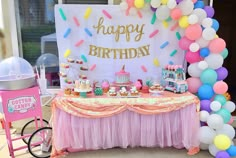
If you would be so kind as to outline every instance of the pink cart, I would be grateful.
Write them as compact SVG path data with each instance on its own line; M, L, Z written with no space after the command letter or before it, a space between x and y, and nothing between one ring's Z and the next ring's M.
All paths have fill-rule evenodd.
M3 108L4 118L3 120L5 125L5 130L9 151L9 152L12 158L14 158L14 152L22 149L27 148L27 145L16 148L13 147L13 141L32 136L30 134L15 138L11 138L11 136L9 124L11 122L29 118L34 118L35 122L35 126L37 130L38 128L38 123L37 119L40 119L40 126L43 127L42 116L41 104L39 92L39 87L35 87L29 88L21 90L5 91L0 91L0 95L2 99L2 104Z

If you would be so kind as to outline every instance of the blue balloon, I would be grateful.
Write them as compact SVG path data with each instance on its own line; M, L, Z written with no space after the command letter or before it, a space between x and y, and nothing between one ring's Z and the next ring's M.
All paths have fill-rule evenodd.
M212 19L213 24L212 22L212 28L216 31L218 31L219 27L219 23L216 19Z
M207 84L204 84L200 86L198 90L198 95L200 100L209 100L213 97L214 93L214 91L211 85Z
M194 9L198 8L202 8L203 10L204 6L205 6L203 1L201 0L199 1L197 1L194 5Z
M207 69L206 69L201 73L200 78L201 82L205 84L208 84L213 85L217 80L217 72L213 69L209 68Z
M222 106L224 106L226 102L227 101L225 96L223 95L218 94L218 96L217 94L214 98L214 100L220 102Z
M233 157L234 156L236 156L236 146L232 145L225 151L227 151L229 155Z
M210 52L209 48L201 48L200 51L200 56L204 58L208 56L210 53Z

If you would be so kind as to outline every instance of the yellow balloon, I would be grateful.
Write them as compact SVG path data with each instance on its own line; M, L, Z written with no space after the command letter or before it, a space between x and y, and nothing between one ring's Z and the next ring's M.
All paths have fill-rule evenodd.
M231 141L229 137L225 135L221 134L216 136L215 135L214 141L214 145L220 150L226 150L230 147L231 143Z
M145 5L145 4L144 0L135 0L134 3L135 7L139 9L144 7Z
M187 28L189 25L188 20L188 16L182 16L179 21L179 26L182 28Z
M71 54L71 50L69 49L68 48L64 54L65 59L66 58Z
M163 5L167 5L168 1L169 0L161 0L161 2Z

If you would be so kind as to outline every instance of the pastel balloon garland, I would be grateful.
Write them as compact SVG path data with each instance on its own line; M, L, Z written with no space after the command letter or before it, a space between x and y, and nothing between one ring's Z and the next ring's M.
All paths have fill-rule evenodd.
M179 43L179 47L186 52L185 60L189 63L188 72L191 77L187 79L189 91L197 95L200 100L200 119L201 123L199 140L200 138L200 148L203 150L209 150L210 154L217 158L224 157L226 158L236 156L236 146L232 145L232 140L235 136L235 129L230 125L233 121L231 114L235 109L235 104L226 97L228 86L224 81L228 74L228 72L226 68L222 66L225 58L228 56L228 52L225 41L221 38L218 37L216 33L219 28L219 24L217 20L213 18L215 11L211 6L205 6L203 1L199 0L123 0L120 5L121 10L125 11L127 16L137 15L141 18L142 11L149 9L153 12L153 16L151 19L151 24L154 24L158 20L162 22L164 26L168 26L168 21L172 20L176 22L171 28L172 32L177 27L184 29L183 35L178 35Z

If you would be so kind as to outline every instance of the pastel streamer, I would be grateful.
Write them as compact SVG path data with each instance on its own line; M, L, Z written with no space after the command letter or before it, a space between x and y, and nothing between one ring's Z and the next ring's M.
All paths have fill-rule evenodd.
M82 43L83 45L84 40L82 40L78 41L75 45L77 47L79 47Z
M137 13L140 19L141 18L143 17L141 12L140 13L139 9Z
M67 49L64 54L65 59L66 58L71 54L71 50L69 49Z
M76 25L76 26L80 26L79 20L74 16L73 19Z
M85 30L86 34L90 36L91 37L92 37L92 33L88 30L88 28L83 29Z
M176 48L175 50L172 51L170 55L172 58L177 52Z
M151 24L154 24L156 20L156 13L154 13L151 20Z
M141 69L144 71L142 72L147 72L147 68L143 65L142 64Z
M153 62L155 66L160 66L159 62L157 58L154 58Z
M71 28L67 28L66 32L64 34L64 38L67 38L68 36L71 32Z
M155 36L159 31L160 30L154 30L149 36L149 38L151 38Z
M86 63L87 61L87 57L86 59L85 55L81 55L82 60Z
M164 21L162 21L162 23L164 27L164 28L168 28L169 25L168 22Z
M103 13L107 18L112 19L112 17L106 10L102 10Z
M84 19L88 19L91 14L92 10L92 8L88 7L85 12L84 17Z
M66 17L62 8L59 8L59 12L63 20L66 21Z
M90 67L90 71L92 71L96 68L96 64L94 64Z
M179 41L181 38L181 36L179 32L176 32L176 36Z
M166 47L169 43L168 41L164 42L160 47L162 49Z
M170 30L173 31L179 26L178 22L176 22L171 28Z

